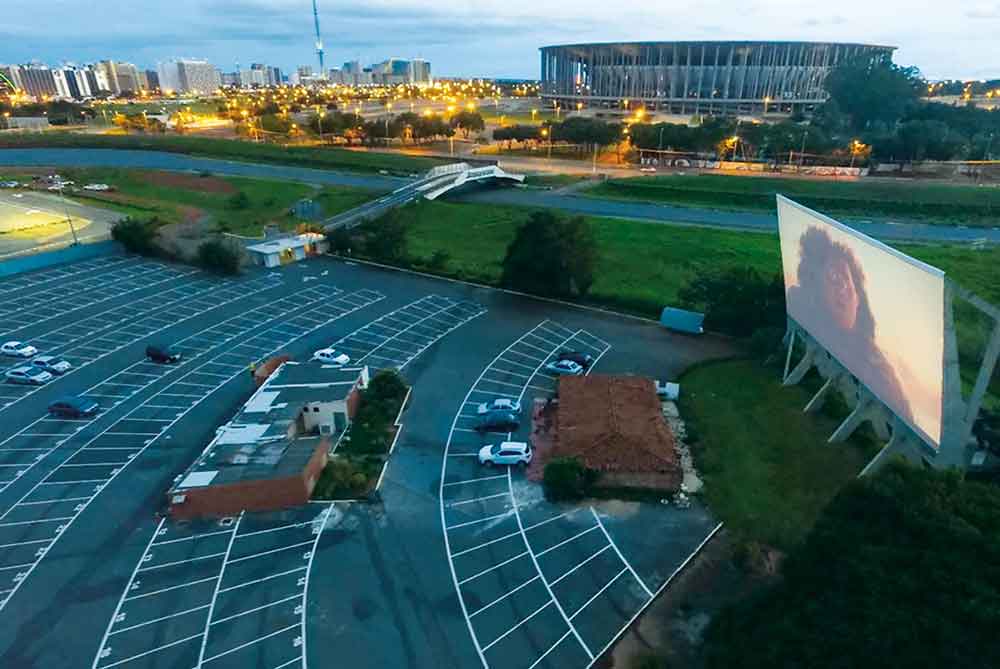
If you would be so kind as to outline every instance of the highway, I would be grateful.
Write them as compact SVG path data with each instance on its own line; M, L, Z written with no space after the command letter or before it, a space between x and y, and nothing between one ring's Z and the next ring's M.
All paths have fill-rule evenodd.
M220 175L281 179L382 190L396 190L410 180L383 175L364 175L291 166L238 162L153 151L102 149L1 149L0 165L27 167L49 166L62 167L116 167L187 171L207 171ZM776 215L750 212L734 212L673 206L650 203L617 201L526 188L481 190L458 196L459 201L552 208L574 213L641 220L670 225L695 225L761 232L776 231L777 225ZM946 226L888 221L866 221L848 220L849 225L877 239L968 243L979 240L1000 244L1000 228Z

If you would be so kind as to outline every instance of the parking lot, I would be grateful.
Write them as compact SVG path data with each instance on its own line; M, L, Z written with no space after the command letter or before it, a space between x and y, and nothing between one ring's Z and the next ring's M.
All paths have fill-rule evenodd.
M664 521L659 509L642 508L631 519L600 505L565 508L547 504L519 471L485 470L472 455L484 441L471 429L476 403L500 396L529 402L552 394L556 380L543 367L560 350L570 348L592 354L600 371L614 355L614 368L641 372L646 341L660 341L661 331L490 291L325 260L224 281L182 267L118 256L1 280L0 292L20 301L3 317L8 336L70 359L74 369L41 387L2 385L5 421L0 426L0 620L0 664L7 666L64 666L69 658L91 657L93 667L285 667L342 659L351 666L398 666L394 652L412 653L413 666L588 666L714 524L705 513ZM285 512L190 523L159 519L164 492L250 392L247 364L280 352L302 359L323 346L346 352L355 363L402 369L415 391L378 505L312 504ZM44 409L52 398L66 393L92 396L102 408L94 417L69 419L50 417ZM170 342L183 356L177 365L154 364L143 357L149 340ZM637 533L637 517L646 525L672 528L656 540ZM663 560L652 554L671 539L674 526L683 539ZM31 305L26 296L44 291L62 310ZM385 643L365 644L356 640L388 629ZM418 647L395 635L422 636L440 630ZM391 592L410 591L402 610ZM422 575L415 584L406 575L414 568Z

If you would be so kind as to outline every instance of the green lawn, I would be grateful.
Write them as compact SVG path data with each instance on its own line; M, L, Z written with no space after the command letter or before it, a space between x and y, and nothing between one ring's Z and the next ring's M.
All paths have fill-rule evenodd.
M843 181L723 175L674 175L610 180L585 191L588 196L617 199L659 202L724 209L774 211L774 194L780 193L827 214L862 218L875 217L895 217L918 220L928 223L995 227L1000 213L1000 188L944 184L912 183L882 179Z
M310 197L320 202L324 216L332 216L378 196L377 192L352 187L330 186L321 188L296 182L263 180L238 177L198 177L153 171L112 168L60 169L60 175L81 185L96 182L111 184L117 189L108 196L79 192L68 194L86 204L112 209L128 215L143 217L156 216L169 224L195 220L206 214L212 222L223 225L227 231L248 236L260 236L266 223L277 223L283 230L291 230L304 221L288 215L288 209L299 199ZM234 208L231 200L235 192L244 192L248 200L246 208ZM29 175L0 172L0 180L11 179L30 181ZM220 184L229 186L232 192L215 192ZM181 180L157 183L160 178Z
M748 265L767 273L780 272L780 253L777 236L769 233L752 233L693 227L679 227L635 221L593 217L587 219L593 227L600 246L600 265L596 282L591 291L592 300L649 316L658 316L661 306L675 302L678 289L691 277L715 268ZM411 224L408 238L410 253L420 263L426 263L435 251L446 251L450 257L444 269L445 273L481 282L494 283L499 280L504 253L517 228L531 212L529 208L438 201L421 203L406 207L404 217ZM951 278L989 300L1000 304L1000 248L992 247L979 251L959 246L934 246L914 244L894 244L901 250L946 271Z
M49 133L9 134L0 137L0 148L58 147L75 148L107 148L157 150L231 160L297 165L317 168L370 173L382 170L404 174L426 170L449 161L435 158L385 153L357 151L328 147L289 147L245 141L170 135L96 135L65 132L47 132Z
M802 540L823 509L841 487L856 476L875 451L851 441L840 444L825 443L840 421L821 413L807 415L801 411L811 394L803 387L782 387L779 370L751 360L734 360L696 366L681 376L681 414L698 435L694 450L697 465L705 483L705 498L716 515L742 540L755 541L786 550Z

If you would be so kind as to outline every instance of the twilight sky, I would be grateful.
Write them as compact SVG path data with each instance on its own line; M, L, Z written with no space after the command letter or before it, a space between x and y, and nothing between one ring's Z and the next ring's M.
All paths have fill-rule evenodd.
M897 46L896 63L917 65L928 78L1000 78L1000 0L957 0L925 4L911 0L686 0L671 2L584 0L539 2L535 0L318 0L327 67L358 58L366 64L392 56L427 58L436 76L539 77L538 46L591 41L695 39L794 39L868 42ZM299 64L316 65L312 35L311 0L1 0L0 63L36 59L54 65L64 61L87 62L112 57L150 67L160 60L179 56L207 58L226 71L258 61L290 69Z

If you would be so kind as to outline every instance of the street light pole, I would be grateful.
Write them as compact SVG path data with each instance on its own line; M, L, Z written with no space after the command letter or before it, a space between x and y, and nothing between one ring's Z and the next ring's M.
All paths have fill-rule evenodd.
M59 181L59 192L67 218L67 222L70 228L73 238L73 246L79 245L79 241L77 235L73 221L69 211L68 206L63 190L63 185L62 181Z

